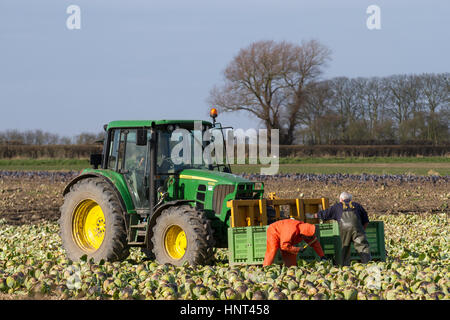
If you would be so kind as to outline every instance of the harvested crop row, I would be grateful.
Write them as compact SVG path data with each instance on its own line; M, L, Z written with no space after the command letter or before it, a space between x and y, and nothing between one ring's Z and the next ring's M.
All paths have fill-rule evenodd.
M349 267L336 267L327 262L299 262L299 266L288 268L276 265L263 268L259 266L229 266L226 260L226 250L217 250L216 261L212 266L182 266L162 265L150 260L145 260L142 253L134 249L127 261L110 263L93 263L89 261L71 262L65 256L58 234L58 224L47 222L32 225L12 226L1 220L0 231L0 297L14 299L23 298L46 299L255 299L443 299L449 299L450 257L448 214L408 214L375 216L371 215L371 219L383 220L385 224L386 246L388 257L387 262L372 262L367 265L354 263Z

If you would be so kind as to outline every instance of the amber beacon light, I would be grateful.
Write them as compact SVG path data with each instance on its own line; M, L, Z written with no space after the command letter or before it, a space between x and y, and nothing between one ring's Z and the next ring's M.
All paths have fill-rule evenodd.
M211 108L210 113L210 117L213 118L213 122L215 123L216 118L218 115L217 109L215 108Z

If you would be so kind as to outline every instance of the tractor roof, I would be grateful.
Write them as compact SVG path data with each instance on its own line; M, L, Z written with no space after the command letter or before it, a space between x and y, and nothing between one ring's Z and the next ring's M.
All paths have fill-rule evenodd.
M193 125L197 121L201 121L203 125L207 125L212 126L211 122L206 121L202 120L119 120L117 121L112 121L108 124L107 129L114 128L121 128L144 127L150 127L154 122L154 125L169 125L169 124L185 126L188 125Z

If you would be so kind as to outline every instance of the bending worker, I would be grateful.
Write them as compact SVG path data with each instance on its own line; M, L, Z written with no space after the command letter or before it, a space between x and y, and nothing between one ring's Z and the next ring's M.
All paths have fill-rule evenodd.
M263 266L267 266L272 264L278 249L280 249L284 263L287 267L297 265L297 254L303 249L293 246L303 241L304 241L313 248L322 260L325 259L320 243L315 236L315 225L292 219L283 219L269 225L267 232L267 246Z
M307 214L306 218L318 218L324 220L336 220L339 224L340 235L342 243L342 265L346 266L350 265L351 249L351 243L353 242L355 250L357 251L360 256L362 264L370 261L371 257L369 248L369 244L366 237L365 230L369 222L368 216L366 210L359 204L355 202L352 202L352 195L346 192L342 192L340 196L340 202L325 210L320 211L315 214Z

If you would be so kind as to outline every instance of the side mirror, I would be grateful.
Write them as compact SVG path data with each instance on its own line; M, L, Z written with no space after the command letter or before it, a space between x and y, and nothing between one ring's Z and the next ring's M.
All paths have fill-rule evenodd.
M98 169L98 166L101 165L102 161L102 154L91 154L90 157L90 164L93 165L94 169Z
M147 130L145 129L137 129L136 145L139 146L146 146L147 144Z

